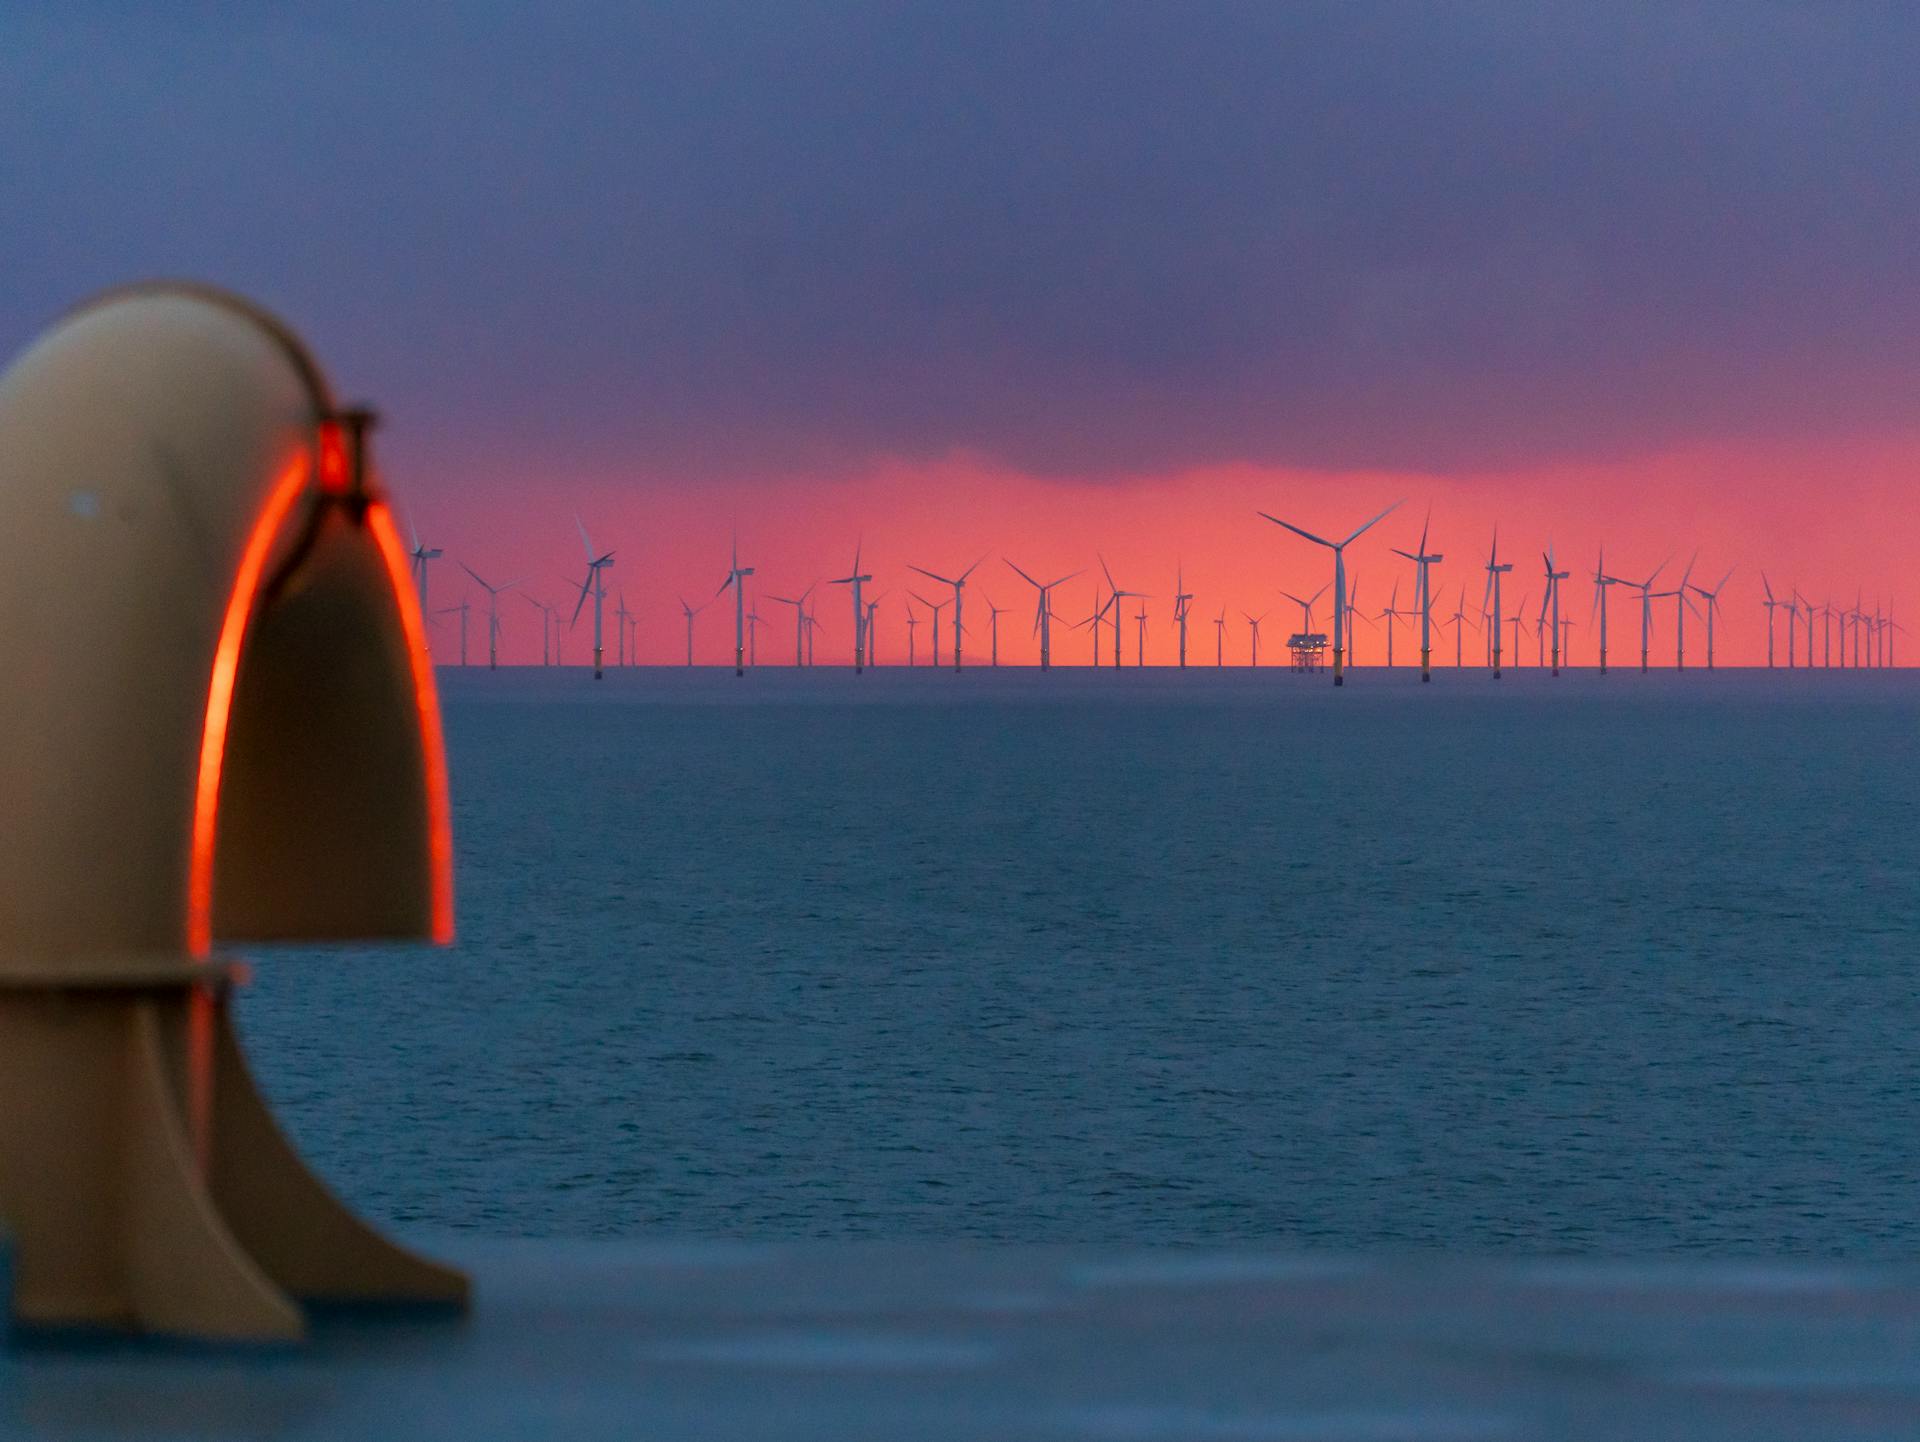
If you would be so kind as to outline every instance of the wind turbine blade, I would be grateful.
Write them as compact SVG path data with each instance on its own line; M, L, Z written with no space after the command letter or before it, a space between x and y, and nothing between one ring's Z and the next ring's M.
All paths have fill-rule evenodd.
M574 518L582 540L585 553L590 563L593 559L593 549L583 524L577 514Z
M587 578L581 585L580 594L576 605L576 609L570 622L570 626L577 623L580 613L589 594L593 573L590 568Z
M1110 589L1118 591L1117 583L1115 583L1108 568L1103 556L1097 553L1097 557Z
M1283 528L1312 542L1332 548L1334 544L1304 529L1262 511L1257 511L1256 514Z
M964 570L960 576L959 581L963 583L984 561L988 557L984 554Z
M1345 540L1339 544L1343 547L1351 543L1373 526L1397 509L1404 502L1404 498L1394 503L1349 535Z
M464 571L477 582L490 591L494 589L469 566L463 561L458 562Z
M1039 584L1030 576L1009 559L1004 562L1019 575L1025 581L1039 589Z

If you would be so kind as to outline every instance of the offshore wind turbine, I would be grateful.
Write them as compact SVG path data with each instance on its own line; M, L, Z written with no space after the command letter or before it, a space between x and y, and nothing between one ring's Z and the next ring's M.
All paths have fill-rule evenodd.
M735 609L736 631L735 657L736 677L744 677L746 658L746 605L744 597L744 579L755 574L754 567L741 568L738 561L736 536L730 551L730 568L727 576L713 598L718 599L730 586L735 592ZM688 616L689 639L689 665L691 665L692 635L692 616Z
M757 634L758 626L764 623L762 618L757 614L757 600L753 609L746 615L748 650L748 667L757 667Z
M910 595L932 613L931 633L932 643L932 666L937 669L940 665L940 612L949 602L944 601L937 604L929 601L915 592L910 591Z
M1418 553L1409 553L1394 547L1395 553L1415 562L1416 568L1417 603L1421 624L1421 662L1423 682L1431 682L1431 565L1445 559L1441 553L1428 553L1426 549L1430 524L1430 512L1424 524Z
M1684 624L1686 611L1690 608L1697 610L1688 594L1691 584L1690 580L1691 572L1697 561L1697 550L1690 559L1674 594L1676 601L1676 670L1684 670Z
M1328 588L1324 585L1309 598L1301 598L1283 589L1279 593L1287 599L1302 606L1303 614L1301 630L1302 636L1312 632L1312 608Z
M865 621L865 638L867 645L867 665L874 667L878 667L877 650L875 643L875 623L878 605L887 593L881 595L866 603Z
M1691 588L1706 601L1705 617L1706 627L1706 667L1710 672L1715 666L1715 617L1720 605L1719 596L1730 579L1734 568L1730 568L1719 583L1710 590L1696 585ZM1842 634L1842 659L1844 665L1844 628Z
M1521 666L1520 638L1528 596L1523 595L1513 615L1509 618L1504 618L1502 624L1510 623L1514 628L1513 651L1516 659L1515 666Z
M861 545L857 541L854 562L849 576L828 581L830 585L850 585L854 622L854 668L857 675L862 673L866 664L865 610L863 606L862 586L873 579L872 575L861 573Z
M989 597L983 596L982 600L989 610L990 616L990 667L998 668L997 637L998 615L1010 608L999 608Z
M636 622L634 614L625 606L623 590L616 593L617 651L617 665L624 668L629 664L627 643L629 630Z
M1187 626L1192 594L1184 591L1183 568L1177 567L1173 617L1178 633L1178 664L1181 669L1185 669L1187 664Z
M1147 612L1143 602L1136 618L1138 624L1137 637L1137 653L1136 662L1137 668L1144 668L1144 647L1147 625Z
M1251 638L1251 666L1257 669L1258 659L1259 628L1268 613L1264 613L1259 617L1255 617L1243 610L1243 615L1250 624Z
M463 599L458 605L441 608L436 614L458 614L460 618L460 640L459 665L464 669L468 664L467 629L469 602Z
M1226 624L1226 607L1223 606L1219 616L1215 619L1216 631L1216 668L1224 667L1224 628Z
M1513 569L1513 562L1502 563L1497 560L1498 529L1495 525L1488 561L1485 567L1488 574L1487 586L1483 591L1482 613L1486 613L1490 597L1494 622L1491 628L1492 656L1492 677L1499 680L1502 675L1502 653L1501 642L1504 618L1501 601L1501 578Z
M682 596L679 598L683 611L686 627L686 665L690 667L694 666L694 619L709 603L704 603L699 607L691 607Z
M520 585L525 578L519 578L497 587L488 583L464 562L460 562L461 568L487 592L489 596L487 626L489 660L488 664L489 670L497 670L497 653L500 628L497 604L499 595Z
M956 672L962 669L962 637L963 633L962 612L964 589L968 578L983 560L983 556L967 568L956 578L948 578L914 565L908 568L953 588L953 646L954 668ZM938 665L938 641L936 632L935 647L935 664Z
M1005 563L1030 585L1036 589L1037 597L1035 620L1035 630L1040 640L1041 670L1050 670L1051 662L1050 640L1052 613L1050 594L1053 588L1082 573L1075 571L1052 582L1043 584L1035 580L1023 570L1009 560Z
M1782 604L1774 597L1764 572L1760 572L1765 598L1761 604L1765 607L1767 614L1767 669L1775 669L1775 610Z
M1797 645L1797 625L1799 614L1799 596L1796 587L1787 600L1780 603L1788 610L1789 627L1787 641L1787 668L1792 669L1796 668Z
M1548 595L1543 599L1542 616L1544 621L1550 608L1553 627L1551 675L1557 677L1560 671L1562 644L1562 630L1560 622L1560 582L1568 578L1569 572L1556 570L1551 542L1548 549L1543 555L1545 566L1545 579Z
M427 585L428 562L441 557L443 553L440 548L430 548L423 545L409 511L409 526L412 543L409 556L418 603L423 614L428 614ZM430 646L423 637L423 647L430 650Z
M1334 608L1335 620L1333 640L1334 661L1333 670L1333 685L1344 685L1345 650L1345 623L1348 618L1347 593L1344 563L1344 549L1403 502L1396 502L1338 542L1328 540L1264 512L1257 512L1265 519L1309 541L1332 550L1334 555Z
M1650 640L1652 619L1651 586L1672 559L1670 555L1643 583L1627 580L1620 582L1640 590L1641 596L1641 671L1644 675L1649 670Z
M1469 621L1464 606L1464 581L1460 585L1455 614L1446 619L1454 626L1456 637L1456 669L1463 668L1463 626Z
M805 664L806 600L814 588L811 584L798 598L788 598L770 594L769 599L778 603L790 605L796 608L796 638L795 667L799 668Z
M1114 640L1113 663L1116 670L1120 668L1122 660L1122 624L1124 616L1123 600L1127 598L1146 599L1146 593L1135 593L1119 588L1102 556L1097 556L1112 594L1109 599L1114 612Z
M1598 673L1603 676L1608 673L1608 587L1622 582L1606 573L1604 563L1604 546L1598 552L1594 576L1594 603L1590 610L1590 626L1597 610L1599 625Z
M603 677L603 634L604 570L613 564L614 552L610 551L596 558L584 526L576 515L575 519L587 557L587 570L571 624L577 624L581 610L590 594L594 600L593 653L594 676L597 681Z
M1394 667L1394 620L1404 614L1397 609L1397 599L1398 579L1396 578L1390 597L1389 604L1379 615L1385 622L1387 645L1387 658L1386 663L1389 670Z
M920 623L919 619L912 610L910 603L905 606L906 614L906 619L909 635L909 669L917 666L916 637L917 627Z
M1358 668L1357 649L1357 623L1362 621L1377 630L1375 622L1359 609L1357 598L1357 579L1348 585L1346 622L1347 628L1347 659L1350 666Z
M543 628L542 633L542 667L551 665L550 631L557 616L557 611L523 591L518 593L521 598L541 612Z

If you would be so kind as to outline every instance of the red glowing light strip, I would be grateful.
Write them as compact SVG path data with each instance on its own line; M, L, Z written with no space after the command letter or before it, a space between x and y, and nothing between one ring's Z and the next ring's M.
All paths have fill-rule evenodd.
M375 500L368 505L365 520L386 565L400 617L411 668L421 736L426 792L431 898L431 939L438 944L450 944L454 936L453 873L449 790L441 719L424 621L412 586L407 553L386 503Z
M202 959L211 951L213 886L217 814L227 734L240 655L271 547L308 478L308 460L304 455L292 462L271 490L244 547L217 644L205 714L193 818L186 927L188 953ZM407 647L421 737L426 791L431 899L431 939L438 944L450 944L454 935L450 803L441 723L424 625L407 567L407 558L387 506L375 501L367 507L366 519L389 575Z
M242 645L272 544L307 480L309 459L303 452L277 479L247 538L236 573L215 652L204 721L193 818L186 921L187 945L190 954L203 959L211 950L213 881L217 811L233 693Z

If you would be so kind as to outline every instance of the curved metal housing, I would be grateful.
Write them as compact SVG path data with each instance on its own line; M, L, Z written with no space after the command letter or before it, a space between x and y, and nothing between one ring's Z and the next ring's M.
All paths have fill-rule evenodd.
M287 1338L301 1330L287 1297L463 1301L465 1280L396 1250L352 1218L302 1169L255 1092L228 1022L229 968L210 959L214 940L451 939L451 855L442 738L422 625L396 530L365 453L366 413L339 411L314 360L282 324L241 300L200 287L159 284L110 293L69 314L0 377L0 1219L19 1245L16 1314L30 1325L98 1324L207 1336Z

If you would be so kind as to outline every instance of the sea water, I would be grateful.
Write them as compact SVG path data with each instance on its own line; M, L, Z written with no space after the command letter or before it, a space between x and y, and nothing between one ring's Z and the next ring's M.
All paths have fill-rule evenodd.
M1270 1244L1322 1250L1901 1257L1920 1247L1920 896L1913 747L1920 680L1899 672L1543 673L1361 671L1345 689L1281 670L851 670L713 670L443 670L454 799L460 943L450 950L262 951L241 1022L268 1091L314 1166L370 1215L417 1228L511 1235L800 1236Z

